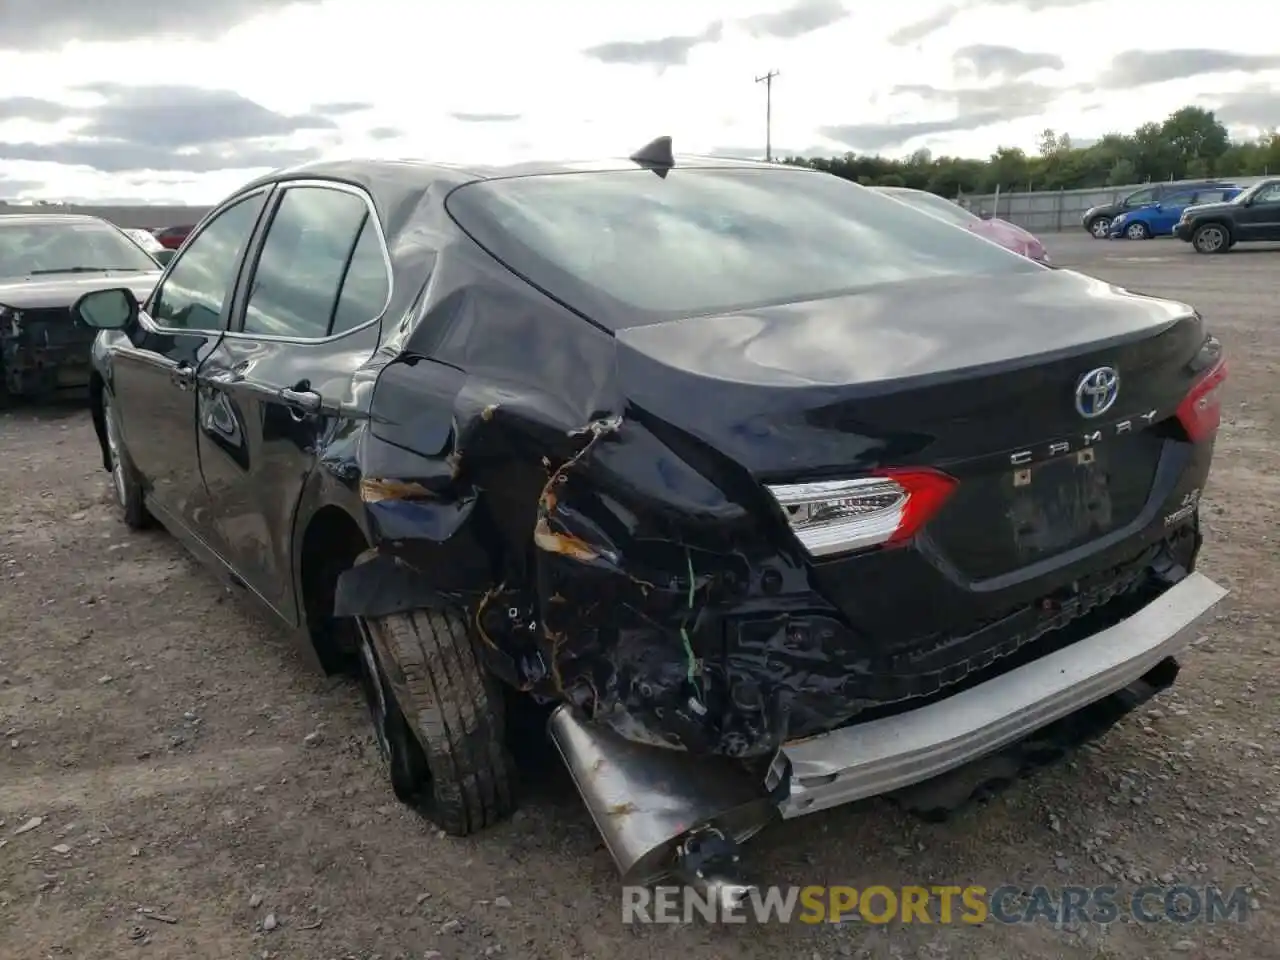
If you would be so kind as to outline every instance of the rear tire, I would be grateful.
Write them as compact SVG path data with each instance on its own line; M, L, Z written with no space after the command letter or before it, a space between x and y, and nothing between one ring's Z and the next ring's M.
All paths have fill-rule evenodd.
M150 528L155 522L146 507L141 483L124 447L117 414L110 393L104 389L102 396L104 424L107 436L108 455L111 462L111 484L115 502L123 520L128 528L139 531Z
M378 687L384 692L382 718L377 718L377 704L371 700L381 746L388 759L393 786L398 797L448 834L465 837L507 819L516 807L516 770L505 740L504 694L500 683L484 669L474 647L466 619L454 610L419 610L365 621L367 650L373 657L363 656L365 671L378 670Z

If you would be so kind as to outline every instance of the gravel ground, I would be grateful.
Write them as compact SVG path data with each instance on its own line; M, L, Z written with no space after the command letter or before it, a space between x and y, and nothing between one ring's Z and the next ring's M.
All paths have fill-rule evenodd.
M473 840L445 839L396 803L383 777L355 687L310 673L285 642L199 568L163 533L132 535L113 517L87 414L74 407L0 415L0 605L0 957L303 958L635 958L1033 957L1277 957L1275 826L1280 822L1280 675L1271 667L1277 650L1276 524L1280 490L1276 385L1280 355L1273 296L1280 251L1257 249L1207 259L1172 241L1102 243L1067 234L1048 239L1059 261L1132 288L1187 300L1209 316L1232 354L1229 406L1207 502L1203 569L1233 592L1196 645L1175 688L1077 756L938 826L914 820L881 802L870 802L780 825L752 842L753 864L764 878L783 884L1121 885L1124 890L1140 882L1247 885L1255 908L1247 923L1188 924L873 925L867 922L785 927L623 926L615 870L565 775L554 765L531 768L527 801L517 818Z

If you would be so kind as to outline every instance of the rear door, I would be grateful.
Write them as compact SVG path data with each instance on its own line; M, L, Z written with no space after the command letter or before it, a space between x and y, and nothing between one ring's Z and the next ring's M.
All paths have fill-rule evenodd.
M306 480L350 393L352 376L378 346L380 320L390 296L390 268L381 226L371 200L359 188L335 182L310 180L285 183L274 199L268 226L252 257L229 331L201 365L198 410L201 467L210 496L216 547L249 587L291 624L299 622L292 575L292 538L294 513Z
M207 222L172 264L146 302L139 323L130 334L130 345L113 350L111 388L127 453L143 477L151 504L201 537L207 501L199 467L195 428L195 376L197 367L219 341L227 325L240 266L270 190L266 187L230 201Z

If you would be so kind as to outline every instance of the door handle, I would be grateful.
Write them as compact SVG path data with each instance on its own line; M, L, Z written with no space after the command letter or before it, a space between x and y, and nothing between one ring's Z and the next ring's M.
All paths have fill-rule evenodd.
M280 391L280 398L290 409L291 413L297 418L316 413L321 409L322 403L321 395L309 389L300 389L285 388Z
M195 369L191 364L184 362L176 366L171 372L171 382L180 389L187 390L192 387L195 381Z

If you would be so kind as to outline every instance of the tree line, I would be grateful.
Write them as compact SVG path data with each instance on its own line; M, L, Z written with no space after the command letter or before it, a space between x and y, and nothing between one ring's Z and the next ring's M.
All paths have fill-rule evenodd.
M850 153L834 158L788 157L782 162L813 167L867 185L912 187L950 197L994 192L1090 188L1213 176L1226 178L1280 174L1280 132L1273 130L1254 141L1232 141L1226 128L1210 110L1188 105L1170 114L1163 122L1145 123L1129 134L1112 133L1087 146L1074 146L1069 135L1046 128L1040 138L1038 155L1029 155L1020 148L1000 147L986 160L946 156L935 157L924 148L901 160Z

